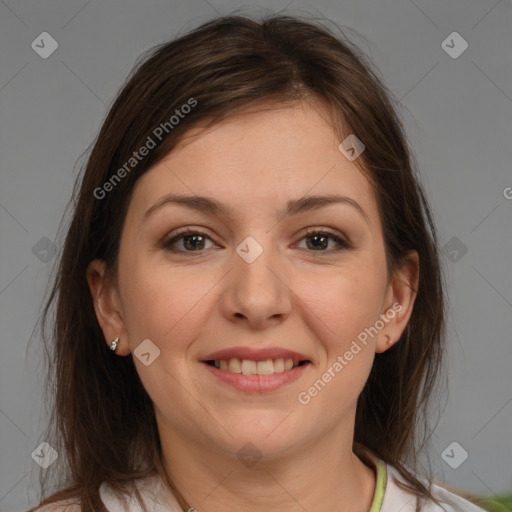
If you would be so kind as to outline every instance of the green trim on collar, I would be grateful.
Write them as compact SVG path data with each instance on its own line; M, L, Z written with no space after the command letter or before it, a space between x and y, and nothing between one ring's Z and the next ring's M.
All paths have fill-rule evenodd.
M374 496L371 507L369 512L380 512L385 492L386 486L387 475L386 474L386 464L381 460L375 461L377 471L376 484Z

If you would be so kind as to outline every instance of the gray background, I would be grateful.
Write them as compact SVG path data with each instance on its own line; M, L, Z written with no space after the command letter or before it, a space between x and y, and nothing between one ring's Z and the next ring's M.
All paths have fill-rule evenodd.
M1 349L0 374L0 510L23 510L37 501L39 467L30 456L41 442L47 416L42 407L42 378L40 345L37 338L26 355L27 344L41 309L47 281L56 258L51 249L78 170L79 158L96 136L108 107L135 62L136 57L151 46L181 34L219 14L285 9L290 14L309 13L332 20L373 59L383 78L403 107L401 114L420 166L421 176L431 200L443 246L451 310L449 320L449 362L450 392L447 406L434 435L433 458L439 480L479 493L490 494L512 491L512 380L510 368L512 349L512 276L510 265L512 250L512 5L510 0L382 0L242 2L217 0L165 1L26 1L0 0L0 138L1 170L0 209L1 241L0 278ZM30 45L45 30L59 43L56 51L44 60ZM470 46L457 58L450 57L441 44L455 30ZM455 441L470 455L456 470L449 466L444 450ZM461 459L462 450L456 445L450 461Z

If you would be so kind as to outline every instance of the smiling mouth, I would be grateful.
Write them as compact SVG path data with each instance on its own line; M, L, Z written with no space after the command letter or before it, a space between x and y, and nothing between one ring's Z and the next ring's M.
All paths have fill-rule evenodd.
M307 360L299 361L295 361L292 359L285 359L281 358L275 359L270 359L262 361L257 361L245 359L231 358L232 359L214 360L203 361L207 364L220 370L247 375L271 375L275 373L282 373L304 365L312 363Z

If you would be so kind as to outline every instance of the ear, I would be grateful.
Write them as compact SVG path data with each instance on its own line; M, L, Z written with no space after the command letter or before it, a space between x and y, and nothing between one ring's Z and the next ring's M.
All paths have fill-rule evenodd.
M397 269L388 286L384 302L384 308L381 316L384 320L385 324L384 328L380 331L377 339L375 351L378 353L384 352L397 342L405 329L412 313L414 304L416 298L419 279L419 257L417 251L410 251L401 267Z
M112 340L119 336L119 341L115 355L126 355L130 354L129 345L127 339L127 334L121 311L119 296L117 288L107 282L105 269L106 267L105 262L97 259L90 262L86 271L86 276L92 298L97 319L103 332L108 347Z

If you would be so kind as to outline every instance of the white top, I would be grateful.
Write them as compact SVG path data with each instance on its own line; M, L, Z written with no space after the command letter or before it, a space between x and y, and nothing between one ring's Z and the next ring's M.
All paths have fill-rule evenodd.
M405 481L392 465L384 464L386 471L385 491L381 507L374 509L379 512L415 512L416 497L396 485L397 480ZM183 512L174 496L163 484L161 478L157 475L137 483L143 497L152 512ZM422 512L485 512L484 510L434 483L431 493L443 503L447 503L442 508L430 501L422 508ZM135 497L131 497L129 502L123 504L113 493L105 483L100 488L100 496L109 512L142 512L140 507L137 503Z
M394 467L386 464L386 470L388 478L382 506L380 512L415 512L416 497L402 489L396 485L396 480L405 481ZM426 502L421 512L485 512L483 509L473 504L461 497L449 491L438 485L433 484L431 490L433 495L443 504L443 509L431 501Z

